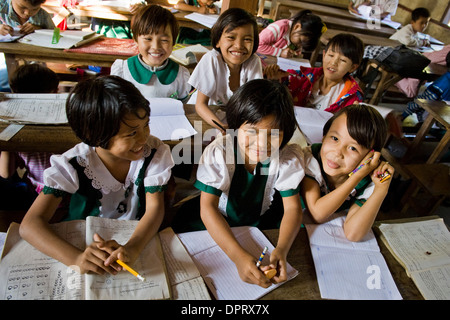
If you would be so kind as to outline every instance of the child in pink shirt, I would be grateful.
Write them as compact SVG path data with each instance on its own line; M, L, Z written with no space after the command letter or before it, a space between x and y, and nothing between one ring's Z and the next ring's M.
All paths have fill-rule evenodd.
M304 10L299 12L290 19L281 19L271 24L259 33L259 46L257 51L260 53L275 56L280 56L286 58L300 55L304 51L313 51L317 45L319 39L321 35L326 29L325 25L319 17L315 15L309 10Z

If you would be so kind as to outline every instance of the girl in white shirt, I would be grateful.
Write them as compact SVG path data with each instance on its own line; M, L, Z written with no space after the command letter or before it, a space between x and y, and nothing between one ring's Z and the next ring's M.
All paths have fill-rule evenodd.
M51 167L44 172L44 190L38 196L24 218L20 228L21 236L42 252L69 266L75 266L80 273L93 272L99 274L109 273L115 274L122 269L115 261L119 259L132 264L138 257L141 251L157 232L164 215L164 191L170 177L173 161L169 147L156 138L151 136L149 130L149 103L131 83L116 76L107 76L78 83L68 98L66 106L68 121L77 136L83 141L63 154L51 157ZM135 231L126 244L122 246L113 240L103 240L100 235L96 234L91 245L82 250L65 241L52 231L49 222L65 195L70 195L70 205L66 220L84 219L89 215L118 219L140 219Z
M195 204L179 210L172 225L176 232L191 231L206 228L217 243L236 265L239 275L243 281L267 287L272 283L261 272L270 269L277 269L277 274L273 279L277 283L287 280L286 267L286 256L299 230L302 217L302 209L299 194L300 183L305 175L301 148L296 144L288 144L296 127L292 98L286 88L280 83L262 79L257 79L248 82L238 89L229 101L227 113L227 121L229 125L225 135L220 134L212 143L207 146L201 158L197 172L197 180L194 185L201 191L200 201L196 197L197 207L199 202L200 210L192 210ZM256 267L256 257L247 252L234 237L230 227L247 225L263 229L280 228L280 233L277 246L271 253L270 265L260 268Z
M190 75L186 67L181 66L169 58L173 50L173 46L179 31L178 22L172 13L168 10L157 5L142 6L133 17L131 21L131 29L133 33L133 38L136 42L138 46L139 54L126 60L117 59L111 67L111 75L117 75L133 83L140 91L146 99L159 97L164 98L168 97L178 99L184 102L188 99L191 86L187 83Z
M189 80L189 84L197 89L196 111L207 123L221 130L227 127L223 117L219 118L208 106L210 104L225 106L229 99L238 88L250 80L263 78L262 67L260 58L255 54L259 43L258 29L254 16L242 9L238 8L230 8L221 14L211 31L211 41L213 50L204 55L194 70ZM215 120L219 125L215 124Z

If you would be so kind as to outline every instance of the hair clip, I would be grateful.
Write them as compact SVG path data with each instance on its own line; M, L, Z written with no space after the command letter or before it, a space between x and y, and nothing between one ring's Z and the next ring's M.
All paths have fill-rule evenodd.
M327 30L326 24L322 22L323 24L321 31L322 34L324 34Z

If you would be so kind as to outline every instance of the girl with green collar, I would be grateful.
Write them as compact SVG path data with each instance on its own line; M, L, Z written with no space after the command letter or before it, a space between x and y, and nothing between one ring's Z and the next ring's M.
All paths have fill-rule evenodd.
M173 14L168 10L157 5L143 6L136 12L131 21L131 27L134 39L138 46L139 54L126 60L118 59L114 62L111 68L111 75L116 75L125 79L131 82L136 86L146 99L168 97L178 99L184 102L187 98L191 87L188 83L190 74L186 68L169 59L179 30L178 23Z

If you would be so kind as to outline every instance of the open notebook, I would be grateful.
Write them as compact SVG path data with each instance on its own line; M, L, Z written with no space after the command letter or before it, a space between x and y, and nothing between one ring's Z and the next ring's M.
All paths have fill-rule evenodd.
M207 231L195 231L197 232L180 233L178 236L195 263L208 287L217 300L254 300L259 298L283 284L274 284L266 289L256 285L243 282L240 278L235 265L215 242ZM235 227L231 229L238 242L250 253L257 259L266 245L268 247L268 251L265 256L262 265L266 265L270 259L270 254L275 248L258 228L245 226L243 227ZM288 275L288 281L297 276L298 272L288 263L287 269Z
M10 300L33 299L82 300L93 300L116 299L120 300L137 299L170 299L170 293L165 264L159 236L155 236L146 246L137 260L132 267L140 273L147 280L142 282L128 272L124 271L114 276L110 275L81 274L58 261L43 254L19 236L19 225L13 223L9 228L0 263L0 299ZM92 242L94 232L99 233L104 239L114 239L121 244L126 243L136 227L138 221L108 219L90 216L85 220L77 220L64 222L51 225L55 232L75 246L83 250L88 245Z
M50 48L57 49L67 49L73 47L77 47L87 43L103 37L104 35L98 34L93 31L69 30L61 31L59 39L57 43L52 43L53 36L54 34L54 30L48 29L38 29L24 37L19 40L21 43Z

